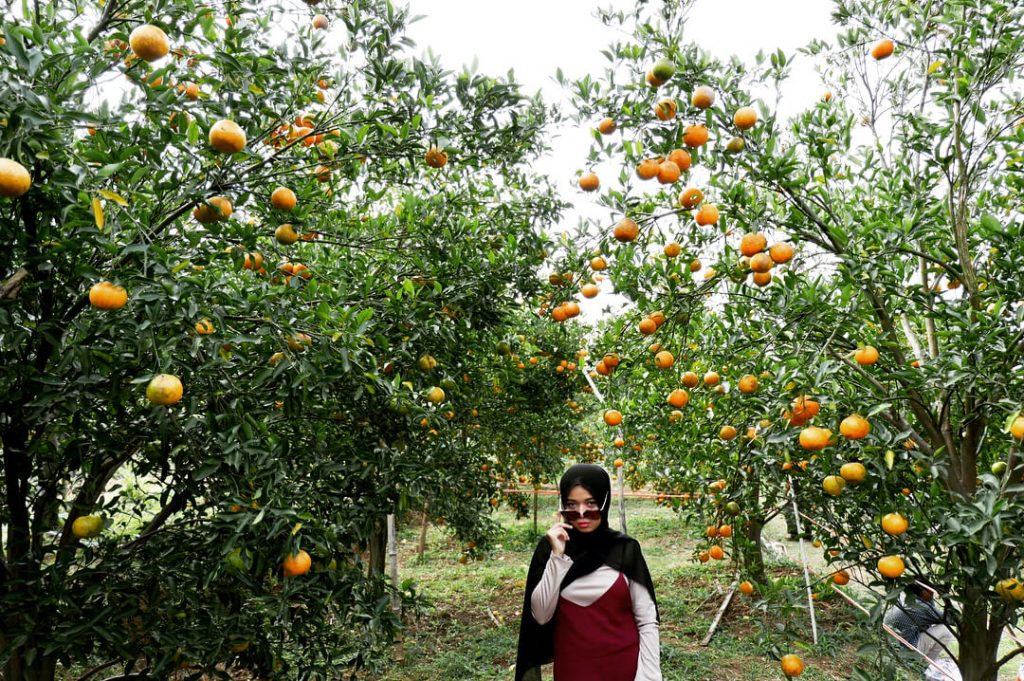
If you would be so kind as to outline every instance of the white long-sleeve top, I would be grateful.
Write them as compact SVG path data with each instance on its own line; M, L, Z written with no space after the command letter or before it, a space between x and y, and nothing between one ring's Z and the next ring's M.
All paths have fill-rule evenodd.
M531 611L535 620L542 625L554 618L560 596L581 607L590 606L609 590L622 573L605 564L589 574L575 580L560 592L558 588L573 562L569 557L552 553L545 567L545 571L531 596ZM655 604L645 586L626 577L632 602L634 619L639 632L640 650L637 671L634 681L661 681L659 627Z

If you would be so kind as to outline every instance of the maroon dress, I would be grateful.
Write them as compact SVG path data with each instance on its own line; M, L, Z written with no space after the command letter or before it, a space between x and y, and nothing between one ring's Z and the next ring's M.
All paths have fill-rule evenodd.
M611 588L590 606L582 607L560 596L555 617L554 642L554 681L634 681L637 672L640 648L640 637L633 613L631 596L625 575L620 574Z

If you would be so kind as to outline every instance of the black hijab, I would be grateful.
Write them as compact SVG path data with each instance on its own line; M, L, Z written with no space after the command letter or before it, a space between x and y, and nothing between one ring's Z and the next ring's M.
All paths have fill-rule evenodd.
M569 468L560 481L560 496L563 508L572 489L581 485L602 507L602 522L594 531L583 533L573 528L568 530L569 540L566 544L565 554L574 561L560 585L560 590L564 590L570 583L606 565L625 574L629 579L645 586L656 605L653 582L638 543L626 535L610 528L608 518L611 501L611 483L609 475L602 467L590 464L578 464ZM541 538L533 556L528 572L521 620L515 677L515 681L540 681L540 666L552 661L554 653L554 618L542 626L532 617L531 598L534 589L540 581L551 553L550 544L546 536Z

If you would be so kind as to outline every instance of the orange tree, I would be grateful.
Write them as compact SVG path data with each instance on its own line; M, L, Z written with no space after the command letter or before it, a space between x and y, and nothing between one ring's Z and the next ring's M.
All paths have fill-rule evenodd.
M160 677L185 664L207 669L234 658L262 675L304 677L371 663L397 627L382 577L382 518L439 498L463 534L473 535L495 485L464 464L471 450L453 427L426 441L421 423L469 422L482 390L482 356L514 321L515 300L537 288L533 272L546 246L540 231L560 206L526 164L541 150L549 110L509 81L453 72L405 54L404 13L385 2L351 4L318 17L305 5L234 2L215 8L196 3L115 0L85 11L73 3L43 3L4 23L0 59L0 227L6 247L0 257L0 436L4 485L0 497L0 659L6 679L53 679L59 666L88 677L111 667Z
M924 579L937 586L960 644L958 662L965 680L992 680L1009 657L996 659L1002 629L1018 617L1019 542L1021 469L1014 444L1020 434L1017 358L1022 337L1019 320L1020 181L1021 90L1014 80L1024 49L1021 9L981 2L901 4L835 2L836 39L814 42L805 52L817 58L830 92L801 95L814 103L787 121L776 115L776 95L784 90L790 58L776 51L749 69L717 61L692 43L684 43L686 2L602 17L634 30L635 37L610 46L606 74L570 83L582 121L596 127L589 163L599 170L612 162L618 176L596 199L610 212L596 239L617 290L632 298L643 316L658 308L670 319L715 315L725 326L708 358L731 366L729 395L714 413L743 431L768 419L749 450L749 467L738 465L726 480L752 474L779 499L789 477L803 479L801 501L819 506L817 527L838 565L866 567L867 583L894 599L908 579ZM768 370L770 388L744 403L739 379ZM716 452L716 423L708 423L684 442ZM565 256L580 265L595 254L589 249ZM661 333L649 323L639 333Z

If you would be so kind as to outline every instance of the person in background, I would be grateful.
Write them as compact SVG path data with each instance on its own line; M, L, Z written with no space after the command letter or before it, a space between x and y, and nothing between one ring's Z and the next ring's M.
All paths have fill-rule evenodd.
M940 679L947 681L951 678L957 680L961 678L957 666L949 656L948 651L954 639L952 633L946 625L944 613L934 602L935 591L925 584L915 582L906 586L901 600L890 607L882 622L915 648L920 655L915 659L915 663L922 662L926 665L925 680ZM893 641L902 650L907 650L900 642Z
M597 465L580 464L570 467L560 481L561 520L550 529L537 546L528 573L522 613L515 677L516 681L539 681L541 665L554 661L553 681L661 681L659 621L653 582L637 541L609 527L608 514L611 498L611 481L607 472Z

